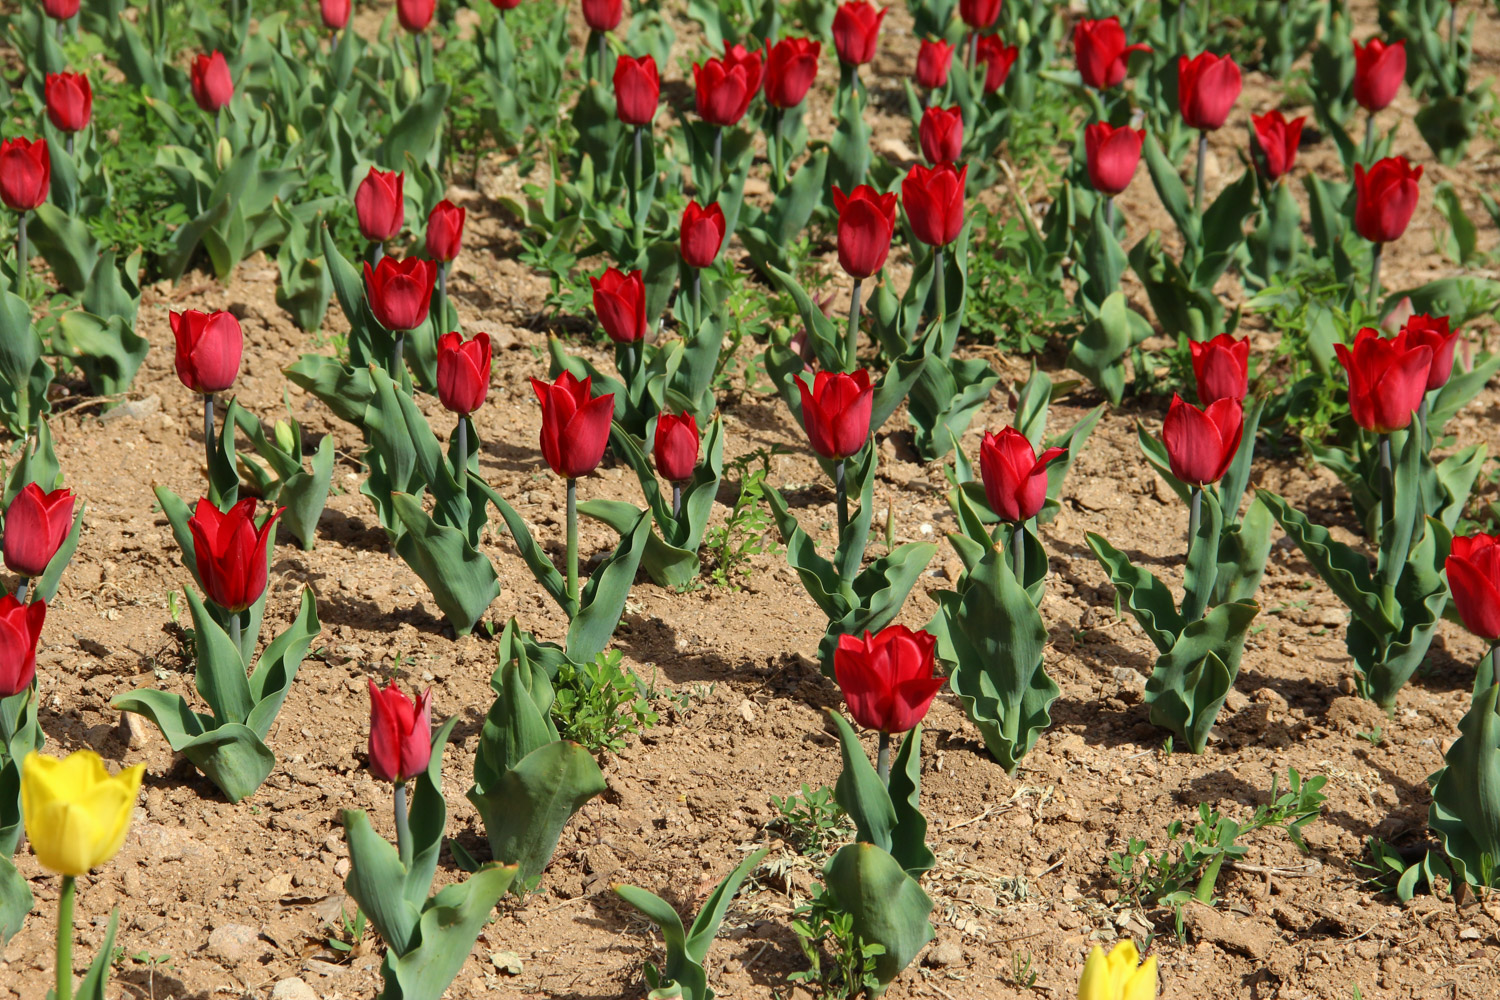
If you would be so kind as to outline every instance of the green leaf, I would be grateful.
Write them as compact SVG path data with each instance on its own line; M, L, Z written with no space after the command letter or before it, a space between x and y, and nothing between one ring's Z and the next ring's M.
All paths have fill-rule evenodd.
M428 901L419 918L413 947L399 955L389 950L381 968L387 987L382 995L393 1000L440 1000L463 966L499 901L512 886L516 875L516 867L490 864L482 867L462 883L446 886Z
M275 757L260 739L247 726L237 723L225 723L195 738L180 751L223 792L231 803L237 803L255 792L274 769Z
M429 87L411 104L404 109L379 149L374 161L395 169L406 169L408 155L414 165L428 161L441 150L437 143L451 89L445 84L436 84Z
M829 619L836 620L848 615L854 602L852 592L839 578L833 564L819 554L814 543L802 529L780 492L773 487L765 485L765 497L782 536L788 562L797 573L808 594Z
M1500 685L1493 684L1477 694L1459 725L1460 734L1444 756L1444 766L1430 779L1432 800L1429 812L1429 826L1436 832L1457 876L1471 884L1494 883L1500 851L1500 715L1497 711Z
M119 910L115 909L111 913L106 932L85 975L72 995L75 1000L105 1000L105 992L110 971L114 961L114 945L118 928Z
M839 909L851 915L853 932L862 942L882 945L884 952L875 958L874 975L882 987L895 979L935 934L928 917L934 907L932 901L891 855L873 844L857 843L845 846L830 860L823 873L828 892Z
M498 578L488 558L474 549L460 529L441 524L428 515L417 498L405 493L393 493L391 499L397 515L406 529L397 540L396 551L427 585L436 603L458 636L468 635L500 592Z
M7 856L0 854L0 946L8 943L22 927L33 905L34 899L27 882Z
M892 850L892 835L897 823L896 808L886 787L881 781L853 729L838 710L830 709L826 711L837 731L843 763L843 767L834 789L835 799L856 825L856 840L873 844L888 852Z
M1105 298L1097 313L1077 335L1068 357L1069 364L1088 377L1091 383L1101 390L1110 402L1118 405L1124 394L1124 359L1134 341L1130 311L1124 293L1116 291Z
M1202 753L1212 726L1234 682L1250 624L1259 610L1258 604L1248 602L1221 605L1209 611L1205 617L1188 623L1175 644L1158 659L1147 682L1145 696L1153 723L1171 731L1183 739L1194 753Z
M342 820L351 860L350 870L345 882L345 889L391 951L398 956L407 954L417 942L417 927L421 914L420 908L412 903L401 889L406 883L407 872L401 862L396 848L373 830L364 810L344 810Z
M1420 485L1420 468L1425 452L1420 433L1411 432L1406 434L1394 472L1395 491L1394 516L1391 522L1382 525L1377 574L1381 587L1394 588L1405 568L1414 530L1422 507Z
M576 662L589 662L605 648L617 627L648 540L651 536L652 523L649 513L642 511L628 533L622 535L616 548L593 572L582 589L579 600L580 606L570 623L566 645L569 657Z
M1213 593L1217 572L1223 524L1223 513L1211 490L1201 490L1201 512L1196 534L1189 542L1184 577L1184 596L1180 613L1183 619L1193 621L1202 617Z
M716 935L728 907L744 881L768 853L768 849L763 847L747 856L711 893L690 928L685 943L685 950L688 957L701 965L705 960L710 946Z
M208 613L201 599L191 590L185 590L194 625L197 667L195 679L197 691L208 705L217 723L246 723L255 704L248 681L244 657L230 637Z
M1149 571L1135 566L1125 554L1116 549L1100 535L1088 531L1086 541L1109 576L1112 583L1144 631L1163 655L1171 650L1188 622L1179 614L1169 589Z
M309 647L322 630L316 611L316 603L311 588L303 588L298 614L290 626L269 643L252 670L249 680L254 706L248 716L247 725L258 738L265 740L287 695Z
M93 391L99 395L116 395L128 390L149 349L148 341L136 335L130 324L121 316L102 317L81 311L64 312L58 319L59 331L71 354L71 360L79 366Z
M1181 180L1176 167L1166 156L1151 130L1148 129L1143 147L1148 170L1162 204L1189 246L1195 245L1199 240L1198 221L1191 207L1186 189Z
M1350 622L1346 635L1346 644L1358 670L1361 690L1390 714L1394 711L1396 694L1423 663L1449 595L1444 564L1451 545L1451 536L1439 521L1429 517L1424 523L1424 530L1411 550L1406 568L1396 586L1394 597L1401 621L1400 627L1377 633L1358 618Z
M934 867L937 860L926 842L927 822L920 808L920 752L922 728L919 722L904 738L892 764L890 774L889 795L895 810L896 823L892 833L893 846L890 853L912 877L917 878Z
M1333 540L1326 528L1311 524L1303 514L1274 493L1263 489L1257 491L1257 498L1267 507L1289 537L1297 544L1314 569L1335 594L1368 629L1377 634L1384 635L1395 631L1397 627L1384 610L1365 556L1342 543Z

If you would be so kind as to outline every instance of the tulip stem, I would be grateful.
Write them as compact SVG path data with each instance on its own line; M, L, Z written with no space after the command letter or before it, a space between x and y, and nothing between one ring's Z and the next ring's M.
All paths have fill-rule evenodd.
M15 596L17 602L24 605L27 601L30 588L31 578L22 575L18 584Z
M682 484L679 482L672 482L672 512L674 519L680 516L682 493Z
M65 145L66 151L70 158L74 155L74 133L70 132L66 134L65 141Z
M1459 48L1456 24L1457 1L1453 0L1449 5L1448 28L1448 38L1450 50L1450 58L1452 65L1457 66L1459 62Z
M629 209L633 232L635 236L634 244L639 250L643 242L643 220L639 219L639 204L643 173L643 140L644 126L636 125L634 129L631 168L632 181L629 199Z
M1113 232L1115 224L1115 202L1113 196L1106 198L1104 209L1104 219L1109 230Z
M1201 214L1205 191L1205 175L1204 170L1207 151L1207 132L1200 131L1197 153L1194 187L1194 211Z
M781 160L781 149L782 131L785 113L782 109L772 106L769 110L771 127L767 137L768 160L771 168L771 184L773 193L780 191L785 183L784 167Z
M238 653L240 653L242 660L246 659L241 651L242 633L242 627L241 612L230 612L228 618L228 634Z
M1492 642L1486 649L1485 653L1477 663L1474 688L1475 692L1486 690L1495 683L1494 669L1496 654L1496 644Z
M1372 161L1375 144L1376 127L1375 122L1375 114L1372 110L1367 116L1367 125L1364 142L1363 153L1363 159L1367 165Z
M1376 243L1373 248L1367 307L1378 325L1379 317L1380 281L1380 271L1383 243Z
M56 940L56 1000L72 1000L72 952L74 921L74 906L76 893L75 876L64 874L58 906L58 920Z
M1187 546L1190 553L1198 533L1201 522L1203 489L1195 485L1190 491L1190 511Z
M889 787L889 763L891 738L889 733L882 730L879 734L877 754L877 773L883 785Z
M391 362L391 374L393 379L400 380L400 375L404 366L404 349L405 331L395 331Z
M601 82L609 80L612 74L608 73L607 60L607 36L605 32L596 32L597 38L597 50L599 69L599 78Z
M715 126L712 150L712 169L710 181L712 197L717 200L721 187L723 126Z
M413 850L409 825L409 817L407 802L406 781L397 781L394 787L394 814L397 838L398 854L402 865L409 872L412 866Z
M701 317L701 294L702 290L701 269L693 268L692 296L693 322L695 333Z
M1017 522L1012 532L1010 549L1013 571L1016 581L1024 587L1025 561L1025 531L1024 522Z
M455 471L455 478L461 495L466 493L466 481L468 461L468 447L467 436L468 418L464 415L460 415L456 433L457 467Z
M944 266L944 249L941 245L934 248L933 271L934 290L936 297L936 310L938 322L943 323L946 318L946 286Z
M576 479L568 478L566 490L566 531L567 593L569 600L574 606L574 614L577 614L578 586L578 525Z
M861 293L862 279L856 278L853 284L851 305L849 314L847 335L846 370L852 372L857 366L858 337L861 313Z
M204 393L204 414L203 418L206 459L209 478L212 485L215 451L214 395L210 393Z
M838 534L841 543L848 521L848 512L846 480L846 467L847 459L840 459L835 463L834 472Z
M1389 434L1380 434L1379 439L1379 453L1382 521L1381 530L1381 538L1383 538L1385 527L1393 521L1395 516L1395 487L1391 445Z
M369 261L372 269L377 266L384 255L383 244L378 241L372 241L369 251Z
M29 212L23 210L19 216L18 223L17 246L17 266L16 279L18 296L24 298L29 254L27 226Z
M436 296L436 306L434 327L435 335L440 336L443 332L447 332L447 279L450 262L440 262L437 267Z
M1428 435L1428 424L1429 404L1425 393L1418 407L1416 413L1421 436L1419 441L1424 451L1430 450Z

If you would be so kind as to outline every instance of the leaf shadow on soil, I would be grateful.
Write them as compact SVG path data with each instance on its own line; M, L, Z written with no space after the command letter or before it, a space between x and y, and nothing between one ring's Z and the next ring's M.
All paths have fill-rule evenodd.
M390 547L386 534L376 522L372 527L364 517L350 515L331 506L326 506L319 518L316 529L318 540L333 544L336 548L377 553L386 552ZM289 532L285 539L278 538L278 542L285 544L292 541ZM373 518L374 510L367 510L368 515Z
M144 969L116 972L109 977L110 985L124 989L124 995L132 1000L149 1000L160 997L170 997L179 1000L210 1000L210 994L206 990L188 994L186 985L178 978Z

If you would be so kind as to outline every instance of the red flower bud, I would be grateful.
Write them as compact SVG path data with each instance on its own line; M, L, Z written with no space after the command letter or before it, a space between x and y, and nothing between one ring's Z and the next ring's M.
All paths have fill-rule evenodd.
M831 25L836 52L840 61L845 64L856 66L868 63L874 58L881 24L887 9L879 9L864 0L849 0L837 8Z
M489 0L497 10L504 11L513 9L520 5L520 0Z
M1019 54L1019 48L1014 45L1006 46L999 37L994 35L979 37L976 48L977 61L986 67L983 88L985 94L990 94L999 90L1005 83L1011 69Z
M188 524L194 540L195 560L199 580L208 598L226 611L235 613L245 610L259 599L267 585L267 546L273 538L275 522L284 508L278 508L257 528L254 518L257 501L251 497L238 502L225 514L206 499L200 499Z
M5 594L0 600L0 698L8 698L27 690L31 685L35 676L36 645L45 620L46 604L41 599L23 605L11 594Z
M466 209L458 207L445 199L435 205L428 218L426 234L426 247L428 255L432 260L445 263L454 260L461 251L464 224L466 219Z
M933 165L952 163L958 160L962 153L964 130L961 108L954 106L946 109L934 106L924 110L919 126L919 138L924 157Z
M1426 345L1432 349L1432 358L1425 389L1431 391L1440 388L1448 382L1452 372L1459 331L1450 329L1449 316L1433 317L1426 314L1418 314L1409 318L1401 330L1406 336L1406 343L1411 347Z
M931 40L925 39L920 43L916 66L916 79L918 86L928 89L936 89L944 86L947 82L953 58L954 46L943 40Z
M801 377L796 380L801 399L803 423L814 451L825 459L840 460L858 453L870 436L873 390L868 372L857 368L852 374L823 372L817 373L810 388Z
M1178 57L1178 101L1183 120L1190 127L1206 131L1221 128L1242 90L1241 70L1231 57L1205 52L1194 58Z
M890 734L905 733L922 721L946 679L935 672L935 638L925 631L914 631L902 625L891 625L872 635L867 630L862 639L852 635L841 635L834 653L835 677L851 714L861 726Z
M76 15L80 8L80 0L43 0L43 6L44 12L47 16L57 20L66 20Z
M56 128L64 132L75 133L87 127L91 119L92 107L92 90L88 77L82 73L46 74L44 86L46 108L49 119Z
M427 689L414 701L405 697L393 679L383 690L372 679L368 681L371 701L371 716L369 742L369 770L379 779L395 783L405 782L427 770L431 756L431 688Z
M772 106L783 109L793 108L803 101L816 76L821 49L820 42L802 38L784 38L772 46L767 46L765 76L766 100Z
M1162 428L1162 440L1168 454L1170 468L1174 476L1184 483L1200 487L1217 481L1225 475L1239 447L1243 429L1243 410L1240 400L1229 398L1219 399L1201 410L1187 403L1175 393Z
M1087 125L1084 133L1087 171L1092 186L1101 193L1114 196L1128 188L1139 163L1145 132L1124 126L1116 128L1103 121Z
M188 310L183 312L169 312L169 319L175 340L175 364L177 375L185 387L196 393L211 394L226 390L232 386L238 373L243 350L243 334L238 320L226 310L210 313Z
M1451 553L1446 559L1445 566L1453 604L1464 626L1475 635L1490 642L1500 641L1500 536L1477 534L1470 537L1453 537ZM0 682L0 694L5 689ZM5 674L0 667L0 678Z
M386 329L392 331L408 331L418 329L428 317L436 269L434 262L416 258L399 260L385 255L373 270L366 261L363 265L367 295L374 318Z
M1248 338L1236 338L1228 334L1220 334L1205 342L1189 341L1191 362L1195 376L1199 404L1206 406L1220 399L1242 401L1248 392L1248 369L1249 345Z
M920 241L932 246L944 246L956 239L964 224L964 201L967 167L956 169L949 163L929 168L915 163L902 183L902 201L914 235Z
M833 188L833 198L838 217L838 254L840 265L852 278L863 279L876 274L885 265L896 221L896 197L895 193L879 194L872 186L861 184L846 196L836 184Z
M695 201L690 201L683 213L680 226L680 252L683 259L690 267L702 269L711 266L720 252L726 231L726 219L717 201L704 208Z
M1299 146L1301 133L1306 120L1305 115L1288 122L1279 110L1273 110L1264 115L1250 117L1261 156L1255 157L1257 166L1268 181L1274 182L1290 171L1294 163Z
M1354 165L1355 205L1354 225L1359 234L1375 243L1390 242L1400 237L1405 231L1415 210L1419 195L1418 181L1422 175L1423 167L1412 168L1404 157L1397 156L1380 159L1366 171L1360 163Z
M636 269L628 275L611 266L599 278L589 277L593 291L593 306L601 325L612 341L622 344L631 344L643 340L647 332L646 293L642 272Z
M1353 83L1353 97L1362 107L1371 112L1382 110L1391 103L1405 77L1407 62L1404 40L1388 45L1378 38L1373 38L1363 46L1356 41L1353 46L1355 57L1355 73Z
M403 29L412 34L422 33L430 24L434 15L436 0L397 0L396 5L398 21Z
M381 171L372 166L355 191L354 201L360 230L366 240L382 243L398 235L404 222L404 173Z
M326 28L332 31L342 30L347 24L350 17L352 4L351 0L320 0L319 6L322 22Z
M761 53L725 43L726 54L722 59L708 59L702 65L694 64L696 108L698 114L705 122L720 126L734 126L743 117L760 86L762 78Z
M582 12L586 24L592 31L607 32L611 31L619 25L623 14L623 0L582 0Z
M491 372L492 346L489 335L481 331L466 343L458 332L448 332L439 338L437 344L437 376L439 400L445 409L466 416L478 410L483 404L487 395Z
M685 411L678 416L664 411L657 419L654 436L654 453L657 470L669 482L683 482L692 478L698 461L699 443L699 430L692 414Z
M1026 436L1012 427L1006 427L998 435L986 432L982 440L980 454L981 475L989 506L1001 520L1013 523L1023 522L1035 516L1045 503L1048 482L1047 469L1050 463L1067 454L1065 448L1050 448L1038 455Z
M1001 12L1002 0L960 0L959 5L960 18L966 26L975 31L984 31L994 24Z
M209 54L200 54L195 57L190 68L190 85L196 103L205 112L214 113L229 103L233 96L234 85L227 62L221 52L215 51Z
M1076 66L1085 84L1098 90L1108 89L1121 84L1127 75L1129 56L1135 52L1151 52L1150 46L1143 44L1128 45L1124 31L1116 16L1099 20L1082 19L1075 24L1073 36Z
M77 498L71 490L64 488L45 493L35 482L26 484L14 498L5 512L3 546L4 563L12 572L24 577L36 577L42 574L65 540L71 529Z
M545 460L556 474L565 479L577 479L593 471L602 459L608 441L614 406L613 393L591 398L591 377L579 382L571 373L564 371L553 384L532 377L531 383L542 409L541 449Z
M1408 427L1426 391L1429 372L1433 359L1433 349L1426 344L1411 344L1404 332L1391 339L1382 338L1378 331L1368 327L1360 330L1351 349L1342 344L1335 344L1335 352L1349 379L1349 401L1352 417L1360 427L1380 434Z
M616 62L613 79L618 117L622 123L633 126L649 125L657 112L660 95L660 78L654 57L649 54L639 58L620 56Z
M46 201L50 191L50 160L46 139L28 140L22 136L0 143L0 198L8 208L18 212L25 212L34 209Z

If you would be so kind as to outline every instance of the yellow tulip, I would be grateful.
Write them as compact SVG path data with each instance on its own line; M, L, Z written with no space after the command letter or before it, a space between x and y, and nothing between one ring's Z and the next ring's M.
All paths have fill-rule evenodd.
M21 788L22 808L26 832L40 865L65 877L82 875L113 858L123 845L144 772L144 764L130 767L111 777L99 756L91 750L82 750L60 759L33 751L23 760Z
M1113 948L1107 957L1100 947L1095 946L1089 955L1080 979L1078 995L1079 1000L1155 1000L1157 993L1157 961L1154 955L1141 964L1134 942L1128 939Z

